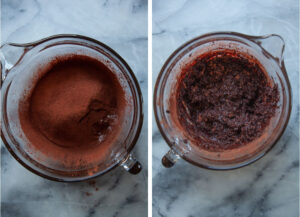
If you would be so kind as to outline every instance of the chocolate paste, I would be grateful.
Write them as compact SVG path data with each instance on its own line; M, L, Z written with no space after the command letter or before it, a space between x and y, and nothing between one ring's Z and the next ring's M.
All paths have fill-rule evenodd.
M192 63L187 65L183 70L178 82L176 100L178 117L183 128L196 140L198 145L205 149L217 151L231 149L247 144L260 136L269 123L272 116L274 116L279 98L278 89L277 85L272 85L263 69L255 59L245 56L233 51L222 50L204 54L195 59Z
M76 55L54 60L51 64L46 73L37 82L32 92L21 105L19 110L22 129L33 147L44 154L52 158L63 161L66 165L70 164L80 166L88 163L103 157L117 137L120 130L123 112L125 105L125 94L115 74L110 69L100 62L87 56Z

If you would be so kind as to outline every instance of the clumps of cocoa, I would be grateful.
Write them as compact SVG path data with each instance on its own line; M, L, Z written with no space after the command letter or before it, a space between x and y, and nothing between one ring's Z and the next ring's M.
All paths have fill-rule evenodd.
M198 145L205 149L216 151L231 149L244 145L260 137L272 118L275 114L279 99L278 86L272 84L263 69L256 60L244 56L238 53L224 50L208 53L199 57L184 68L178 82L176 99L177 109L177 115L183 128L196 140Z

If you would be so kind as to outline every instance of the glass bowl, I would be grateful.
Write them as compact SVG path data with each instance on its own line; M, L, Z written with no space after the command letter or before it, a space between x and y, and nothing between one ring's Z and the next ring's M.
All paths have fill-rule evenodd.
M197 166L210 169L221 170L235 169L250 164L265 155L276 143L283 133L287 125L290 116L291 108L291 88L284 64L283 55L285 45L281 36L273 34L262 36L250 36L233 32L217 32L203 35L189 41L174 51L164 64L157 79L154 91L154 111L157 124L162 136L170 147L170 151L162 158L162 164L166 167L170 167L174 165L177 160L181 158ZM271 118L270 123L265 129L261 136L249 143L243 146L229 150L215 151L209 151L201 148L192 141L180 124L176 114L176 89L177 81L181 73L182 68L199 56L204 53L219 50L234 50L249 55L258 61L268 74L272 84L278 85L279 95L279 102L274 117Z
M120 165L129 172L136 174L141 170L141 165L130 153L136 143L140 133L143 121L142 102L142 94L138 83L132 71L126 62L113 50L104 44L93 39L78 35L55 35L33 43L21 44L8 43L1 46L1 75L2 79L1 96L1 136L4 143L10 152L18 162L31 171L41 176L52 180L68 182L81 181L101 175ZM74 54L88 56L105 64L118 78L124 90L128 106L125 108L121 131L108 153L103 157L94 160L79 168L71 166L65 166L63 163L49 157L33 148L23 131L20 125L19 110L19 103L22 98L24 91L28 91L31 86L32 79L36 76L39 67L43 67L53 59Z

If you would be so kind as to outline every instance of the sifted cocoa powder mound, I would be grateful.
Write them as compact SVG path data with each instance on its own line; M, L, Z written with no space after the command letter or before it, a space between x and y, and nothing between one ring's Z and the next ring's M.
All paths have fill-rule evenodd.
M37 81L31 94L21 105L19 111L22 129L33 147L47 156L63 162L67 165L76 165L79 167L83 164L87 164L100 158L105 156L117 137L120 130L125 104L125 95L119 81L114 73L102 63L87 56L74 55L64 58L55 60L51 63L43 77Z

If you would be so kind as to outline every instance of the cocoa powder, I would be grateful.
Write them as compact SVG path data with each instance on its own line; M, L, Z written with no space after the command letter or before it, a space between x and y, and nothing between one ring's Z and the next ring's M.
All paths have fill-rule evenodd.
M19 113L21 126L24 133L32 148L49 158L62 163L67 167L71 167L77 169L82 168L94 162L98 162L109 157L110 150L119 134L123 115L124 108L126 104L124 91L117 77L109 68L99 61L87 56L74 55L63 58L59 58L51 62L50 67L47 68L47 72L37 81L30 95L20 105Z

